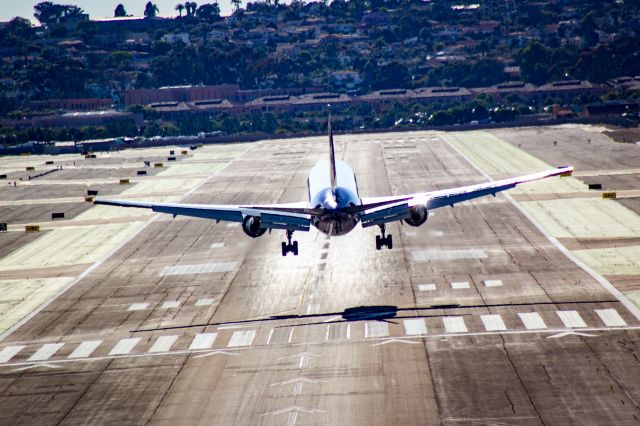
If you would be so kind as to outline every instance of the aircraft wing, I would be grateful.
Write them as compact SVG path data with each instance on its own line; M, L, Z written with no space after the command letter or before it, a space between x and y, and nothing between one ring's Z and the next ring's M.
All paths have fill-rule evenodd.
M466 186L443 190L406 195L386 197L363 198L360 208L364 210L361 219L364 227L402 220L408 216L411 207L422 206L429 210L447 206L453 207L457 203L489 195L494 195L499 192L513 188L519 184L554 176L572 174L573 167L569 166L517 177Z
M277 204L269 205L219 205L197 204L163 203L142 202L123 200L115 200L98 198L94 200L94 204L149 209L155 212L168 214L208 219L219 221L225 221L242 223L246 216L260 217L261 227L267 229L288 229L296 231L310 231L310 215L314 213L315 209L308 209L306 203Z

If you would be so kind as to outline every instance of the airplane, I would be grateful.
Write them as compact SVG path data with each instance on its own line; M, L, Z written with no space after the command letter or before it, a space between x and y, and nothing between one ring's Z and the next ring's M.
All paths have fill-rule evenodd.
M426 222L430 211L440 207L453 206L457 203L496 193L513 188L522 183L560 175L571 175L574 167L568 166L512 178L442 190L415 193L406 195L365 198L360 197L355 173L346 162L336 159L330 117L328 118L329 158L318 162L310 171L307 182L309 200L304 202L277 204L212 205L206 204L154 203L96 198L93 204L148 209L160 213L208 219L241 223L242 229L249 237L256 238L275 229L285 230L287 241L281 244L282 257L292 252L297 257L299 250L297 241L292 242L293 232L308 232L312 226L328 236L340 236L350 233L360 222L364 228L378 226L380 231L375 240L377 250L393 248L392 234L386 234L386 223L403 222L416 228Z

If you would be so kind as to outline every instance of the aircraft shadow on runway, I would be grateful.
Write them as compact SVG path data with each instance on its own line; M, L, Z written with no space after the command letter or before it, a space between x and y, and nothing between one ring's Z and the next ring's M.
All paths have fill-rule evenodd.
M312 325L365 321L380 321L394 323L393 319L428 318L450 316L451 313L444 313L429 314L428 311L449 310L453 309L458 310L480 308L496 308L511 307L557 305L597 304L602 303L620 303L616 300L596 300L590 301L537 302L471 305L447 304L433 305L422 307L417 306L411 307L401 307L390 305L378 305L350 307L341 312L335 312L300 315L296 314L282 315L274 315L262 318L220 322L212 322L180 326L156 327L158 328L132 330L133 333L217 326L229 326L245 324L254 324L278 321L287 321L287 323L276 326L276 328L287 327L298 327ZM293 321L302 319L317 319L317 321L299 323ZM455 316L466 316L472 314L456 313ZM411 315L411 311L416 313ZM330 318L324 320L321 318Z

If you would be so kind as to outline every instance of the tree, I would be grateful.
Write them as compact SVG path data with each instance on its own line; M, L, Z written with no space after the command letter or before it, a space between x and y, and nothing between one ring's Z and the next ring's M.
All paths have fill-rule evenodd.
M37 4L34 7L34 16L41 24L46 25L63 22L68 18L82 15L84 12L81 8L71 5L61 5L55 4L49 1L45 1Z
M182 12L184 11L185 7L186 6L181 3L180 3L175 6L175 11L176 9L179 13L180 17L182 17Z
M146 4L145 8L144 15L147 18L152 18L156 17L159 12L158 6L154 4L150 1Z
M195 15L197 8L197 3L193 2L186 2L184 6L186 10L188 18L189 17L191 17Z
M206 4L202 5L198 8L196 12L196 16L200 19L209 22L214 22L220 20L220 8L218 3L211 4Z
M234 6L235 8L235 12L239 11L240 7L242 3L242 0L231 0L231 2Z
M124 4L118 4L114 12L114 17L126 17L127 15L127 13L123 5Z

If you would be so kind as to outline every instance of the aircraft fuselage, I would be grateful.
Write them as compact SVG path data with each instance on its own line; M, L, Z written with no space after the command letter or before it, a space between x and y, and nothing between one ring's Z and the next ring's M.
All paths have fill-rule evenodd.
M317 163L310 172L308 178L309 208L325 208L324 215L312 217L312 225L325 234L332 236L338 236L346 234L355 228L359 221L359 214L346 212L344 208L361 204L355 175L352 169L343 161L336 160L336 185L332 188L330 176L331 166L329 160L324 160Z

